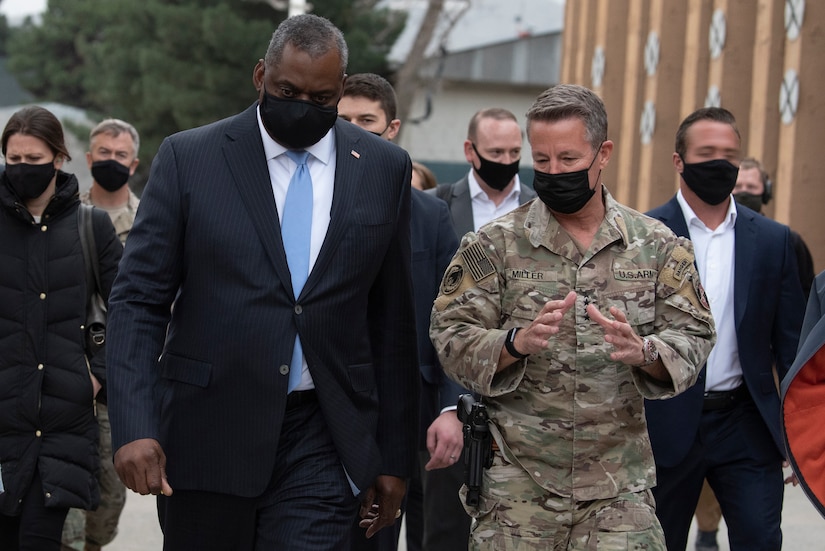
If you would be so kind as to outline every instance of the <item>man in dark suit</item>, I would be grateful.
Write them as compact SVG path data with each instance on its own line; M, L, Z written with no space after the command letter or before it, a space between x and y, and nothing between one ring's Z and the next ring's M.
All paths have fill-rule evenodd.
M108 358L112 388L110 407L116 467L125 485L142 494L164 494L158 505L166 549L270 549L341 550L349 546L350 530L360 500L363 511L376 503L377 514L368 518L367 537L393 522L415 462L419 380L410 271L409 225L411 161L403 150L338 120L336 108L346 77L347 46L340 31L322 17L303 15L285 20L274 33L265 57L253 68L253 82L260 96L256 105L233 117L167 138L159 149L126 250L110 305ZM300 232L294 222L311 214L311 222ZM289 206L308 198L310 203L301 209Z
M716 323L717 342L694 387L671 401L646 401L647 421L657 467L657 487L653 490L669 551L685 549L693 513L705 477L715 493L727 523L731 551L779 550L781 546L780 524L783 496L782 450L779 422L779 400L773 366L781 379L794 361L804 302L788 228L735 203L731 198L741 157L740 138L733 115L723 108L702 108L687 117L678 128L673 164L681 179L679 192L672 200L648 213L668 225L678 235L690 237L694 244L697 267Z
M448 204L454 229L459 238L468 232L475 231L492 220L535 198L536 194L531 188L521 183L518 175L523 139L521 129L514 114L504 108L486 108L475 113L470 121L464 147L465 156L471 167L466 176L454 183L442 184L426 192L436 195ZM424 475L424 527L423 548L429 551L450 551L468 546L470 520L458 495L464 480L463 466L460 462L448 468L427 471Z
M483 225L536 197L534 190L520 182L518 174L523 138L517 119L512 112L501 108L485 108L474 114L469 124L467 138L464 143L464 154L471 167L467 175L455 183L438 185L434 193L449 204L454 226L459 237L470 231L476 231Z
M462 424L457 418L455 406L459 395L466 391L444 374L428 335L431 309L442 277L458 245L446 202L413 188L411 198L411 235L413 286L416 309L415 313L421 381L421 394L419 436L419 465L408 485L407 497L405 507L407 551L421 551L424 528L423 507L424 492L422 486L423 470L440 469L460 462L463 445ZM391 142L400 130L401 121L396 118L397 102L395 91L387 80L377 74L365 73L349 76L338 106L339 116L368 131ZM353 533L352 550L394 551L397 547L400 525L398 521L395 534L387 530L367 541L357 528Z

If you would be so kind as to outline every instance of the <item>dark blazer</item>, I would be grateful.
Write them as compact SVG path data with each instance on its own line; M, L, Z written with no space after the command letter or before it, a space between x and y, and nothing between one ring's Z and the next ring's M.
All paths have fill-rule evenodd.
M335 122L336 171L330 224L320 254L298 298L294 297L254 104L237 116L171 136L163 142L154 161L110 300L109 327L110 411L114 449L140 438L157 438L169 459L166 469L171 487L247 496L262 495L272 476L286 401L289 365L295 334L299 332L324 417L346 471L359 490L365 490L379 473L407 478L415 465L419 379L410 270L411 252L409 234L411 161L405 151L343 121Z
M445 200L449 206L452 220L456 233L460 238L468 232L475 230L472 207L472 198L470 194L469 173L453 184L443 184L432 190L427 191ZM523 204L537 197L535 191L520 182L519 203Z
M412 266L416 324L420 370L423 381L422 392L431 394L422 400L421 420L419 439L424 437L427 429L443 408L456 405L458 395L467 391L444 374L429 336L430 313L443 275L458 247L458 239L452 225L448 208L445 202L422 191L413 188L412 193L411 226ZM422 447L426 442L420 441Z
M790 367L795 356L804 307L804 300L797 271L797 258L791 246L788 227L773 221L741 205L737 205L738 212L735 225L734 294L734 312L739 356L745 384L780 454L784 455L779 423L779 397L772 369L774 362L780 381ZM659 401L646 400L645 407L650 437L657 465L671 467L679 464L695 440L702 411L705 377L704 366L695 385L675 398ZM647 214L663 222L679 236L689 237L689 230L675 195L670 201Z

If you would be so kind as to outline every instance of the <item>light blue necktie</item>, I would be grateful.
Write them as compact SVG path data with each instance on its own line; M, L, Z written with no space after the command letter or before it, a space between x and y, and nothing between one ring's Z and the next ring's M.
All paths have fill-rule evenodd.
M309 271L313 194L311 176L307 164L308 152L303 150L286 152L287 156L298 165L290 181L285 200L281 230L295 298L299 296L308 276ZM289 373L288 392L292 391L301 382L303 353L300 338L296 335Z

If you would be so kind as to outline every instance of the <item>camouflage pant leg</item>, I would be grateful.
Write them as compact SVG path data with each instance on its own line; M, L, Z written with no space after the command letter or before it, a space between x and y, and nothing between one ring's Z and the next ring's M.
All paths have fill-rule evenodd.
M665 551L664 536L655 514L651 492L622 495L612 499L580 503L553 494L537 485L521 467L507 463L497 454L492 467L485 472L478 510L468 508L468 513L475 518L471 530L470 551L625 551L634 550Z
M97 510L86 512L86 541L94 545L101 546L107 545L115 538L120 515L125 505L126 495L126 489L120 480L114 467L110 425L107 406L98 405L98 418L100 437L100 456L101 466L99 478L101 502Z
M63 524L62 543L65 548L69 548L78 551L84 551L85 545L85 537L86 511L79 509L71 508Z
M98 403L99 449L101 467L98 480L100 488L100 503L96 511L85 511L71 508L64 524L62 542L64 546L79 551L83 551L87 542L101 547L110 543L116 535L119 518L125 504L126 492L114 468L112 457L111 430L107 407Z

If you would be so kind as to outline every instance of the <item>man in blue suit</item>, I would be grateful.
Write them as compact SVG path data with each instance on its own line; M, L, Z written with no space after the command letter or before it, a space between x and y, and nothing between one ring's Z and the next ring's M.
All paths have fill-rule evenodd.
M411 198L411 235L413 284L421 385L419 437L419 466L409 483L405 510L407 551L420 551L425 529L423 471L459 465L463 446L462 423L457 419L456 404L458 396L467 391L446 376L440 364L429 336L430 313L443 275L458 246L458 239L452 225L446 202L413 188ZM338 106L339 116L372 133L391 141L397 136L402 122L396 118L397 98L391 84L378 74L365 73L349 76ZM366 540L358 529L353 535L352 550L394 551L397 547L400 522L396 522L396 534L386 530L371 540Z
M657 487L653 490L669 551L684 550L703 479L707 479L720 504L727 524L731 551L779 550L781 546L780 522L783 499L783 448L780 433L779 400L774 365L780 381L793 362L804 308L804 301L788 228L735 203L731 198L741 157L740 138L733 115L723 108L701 108L685 118L677 131L673 165L682 178L675 198L648 213L668 225L677 235L690 237L694 244L697 266L717 328L717 342L694 387L668 401L646 401L646 415L657 468Z
M265 57L254 66L253 79L259 101L239 115L166 138L158 151L110 302L108 355L112 393L110 404L116 467L126 486L142 494L163 494L158 505L166 550L259 549L346 550L360 500L363 510L377 504L377 515L368 522L367 537L393 523L415 463L419 379L410 270L409 230L411 160L403 150L338 120L336 107L346 79L347 46L340 31L322 17L303 15L285 20L274 33ZM309 219L302 232L294 227L295 218ZM292 201L308 200L304 208L290 208Z

